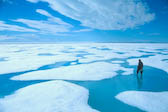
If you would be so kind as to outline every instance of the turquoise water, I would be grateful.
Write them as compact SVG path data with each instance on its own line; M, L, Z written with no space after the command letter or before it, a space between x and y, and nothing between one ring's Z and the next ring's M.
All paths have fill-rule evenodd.
M88 104L94 108L103 112L113 112L111 111L118 112L140 112L143 110L138 110L140 109L128 105L115 99L115 96L121 92L132 90L141 91L146 91L155 92L168 91L168 74L165 72L161 70L147 66L145 66L143 75L141 78L141 75L137 76L136 74L128 75L117 75L117 76L112 78L99 81L84 81L86 82L80 81L81 82L72 81L72 82L84 87L88 89L90 94Z
M54 56L56 54L48 53L40 53L37 55L42 56Z
M67 81L82 86L88 89L89 91L89 97L88 104L93 108L98 110L102 112L141 112L143 111L137 108L126 104L116 99L115 96L121 92L133 90L140 91L160 92L164 91L168 91L168 74L162 70L155 68L147 66L144 67L144 73L142 77L139 73L138 77L135 73L130 75L122 75L120 74L124 71L118 71L118 75L112 78L98 81ZM86 63L79 63L78 60L74 60L76 61L66 61L58 62L53 64L42 66L35 70L31 70L22 72L12 73L0 75L0 97L2 98L13 93L17 90L24 87L34 84L46 81L50 81L48 80L25 81L16 81L10 80L11 77L34 71L51 69L63 66L70 66L72 62L73 63L76 62L76 64L88 64ZM119 61L123 61L126 63L122 63L121 66L128 68L134 68L134 70L136 70L136 66L129 66L127 62L125 61L128 59L136 58L138 57L130 57L126 59L116 59L102 60L90 62L88 63L101 62L106 62L111 63L111 61L115 60ZM140 57L139 58L153 56L151 55L144 55ZM85 52L84 55L86 55Z
M6 58L8 57L0 57L0 61L6 61Z

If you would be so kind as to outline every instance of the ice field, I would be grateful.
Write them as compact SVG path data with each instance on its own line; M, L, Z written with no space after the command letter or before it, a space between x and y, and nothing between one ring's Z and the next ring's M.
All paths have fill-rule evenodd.
M145 111L152 112L168 112L168 44L126 43L80 43L76 44L1 44L0 47L0 101L0 112L100 112L141 112ZM142 77L140 75L136 76L136 68L140 58L144 64L144 73Z

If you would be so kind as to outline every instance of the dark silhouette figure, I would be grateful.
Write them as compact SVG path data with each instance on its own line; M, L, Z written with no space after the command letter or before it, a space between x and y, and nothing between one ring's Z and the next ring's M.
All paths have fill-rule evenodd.
M141 60L139 58L139 61L137 71L137 75L139 72L139 70L142 76L143 70L143 64Z

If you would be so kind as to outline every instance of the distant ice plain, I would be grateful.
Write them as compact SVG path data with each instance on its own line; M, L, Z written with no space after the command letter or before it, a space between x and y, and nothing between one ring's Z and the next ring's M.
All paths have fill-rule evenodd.
M138 59L142 59L145 65L154 67L162 70L168 73L168 44L148 44L142 43L144 44L120 43L95 43L91 44L18 44L0 45L0 50L1 54L0 57L4 60L0 60L0 64L1 68L0 75L4 75L8 73L13 73L17 72L33 70L34 71L20 75L12 77L11 80L42 80L40 79L47 80L80 80L84 81L91 80L89 81L102 80L107 78L111 78L117 75L117 71L121 70L123 71L122 75L130 75L134 73L133 69L122 66L122 62L126 62L132 65L137 65ZM17 92L10 96L10 100L7 95L6 97L0 100L0 104L4 106L3 109L6 108L10 108L10 103L15 103L15 100L18 104L22 102L20 102L19 98L24 96L18 96L20 93ZM125 99L125 97L130 95L130 93L126 94L126 93L116 96L118 99L130 105L136 106L143 110L151 111L151 107L143 107L140 100L135 101L141 105L135 105L135 102L132 100ZM161 105L167 105L167 102L160 102L155 100L156 103L151 104L150 106ZM136 92L136 97L145 95L146 96L150 95L151 93L146 92L141 94L141 92L137 93ZM50 65L49 69L44 70L38 68ZM157 110L157 112L164 112L166 108L162 108L164 109ZM50 86L50 82L46 83L42 83L42 85ZM53 106L60 102L53 101ZM162 98L164 94L157 94L158 96ZM59 106L60 110L64 110L66 108ZM39 100L35 98L37 97L32 97L32 100ZM73 98L77 94L71 94ZM59 67L54 65L60 63ZM19 91L26 90L26 86L25 89L17 90ZM96 111L89 108L87 110ZM30 85L29 88L36 86ZM67 94L62 92L62 96L63 95ZM39 85L39 89L43 89ZM83 94L87 95L87 93L83 92ZM86 98L84 104L88 97L84 97ZM78 86L73 86L76 87L78 90ZM33 108L34 105L30 104ZM65 83L59 83L60 85ZM150 99L152 103L153 99ZM40 112L38 109L36 112ZM50 110L45 112L51 112ZM81 107L83 106L81 102ZM0 105L0 110L2 109ZM16 109L14 112L18 110ZM18 107L21 108L22 106ZM3 111L8 112L10 111ZM153 94L157 93L152 93ZM7 110L11 109L6 109Z

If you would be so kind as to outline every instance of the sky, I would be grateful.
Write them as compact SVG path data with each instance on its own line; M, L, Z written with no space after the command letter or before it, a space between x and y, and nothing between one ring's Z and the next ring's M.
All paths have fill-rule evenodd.
M36 43L45 42L107 42L146 42L144 43L153 42L168 42L168 0L0 0L0 42L38 42Z

